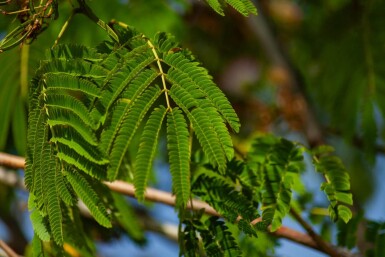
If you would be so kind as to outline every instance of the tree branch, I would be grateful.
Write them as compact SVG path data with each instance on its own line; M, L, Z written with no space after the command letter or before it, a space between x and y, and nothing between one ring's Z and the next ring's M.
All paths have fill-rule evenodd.
M268 232L279 238L284 238L291 241L320 251L325 252L323 248L308 235L284 226L283 226L274 232ZM148 187L145 193L145 199L149 201L158 202L171 206L175 206L175 197L170 193ZM5 166L16 169L24 169L25 160L24 158L0 152L0 166ZM128 196L135 197L134 185L121 181L116 181L114 182L104 182L111 190ZM25 188L21 178L17 174L0 169L0 182L12 186L16 186ZM187 208L195 210L205 209L206 214L214 216L221 216L218 212L206 203L198 200L191 200L193 201L188 203ZM347 257L360 256L336 247L326 242L327 247L337 250L339 254L336 256ZM253 224L257 223L259 219L252 221Z
M9 257L19 257L19 255L13 251L13 249L6 244L3 240L0 240L0 247L8 256Z
M292 207L290 210L290 214L292 215L295 220L297 220L300 225L306 230L308 234L317 244L322 250L328 254L333 257L338 257L340 256L331 245L328 245L313 229L300 215L300 214L296 212Z

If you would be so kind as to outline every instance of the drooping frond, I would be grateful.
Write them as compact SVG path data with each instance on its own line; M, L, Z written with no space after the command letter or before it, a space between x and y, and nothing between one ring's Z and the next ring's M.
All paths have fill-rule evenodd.
M247 157L248 160L249 172L253 174L254 178L258 180L256 183L260 196L262 215L262 220L267 224L271 224L271 230L274 231L281 226L283 217L290 211L291 204L293 180L299 173L303 164L302 148L295 144L289 141L271 136L267 136L255 140Z
M198 66L199 63L191 61L191 56L178 52L176 53L170 53L164 57L164 62L171 67L168 73L167 78L171 80L174 84L179 84L187 90L196 98L205 98L211 102L211 103L235 131L238 132L240 127L238 118L233 108L221 90L215 85L207 71L207 70L202 67Z
M119 66L113 68L109 74L106 79L102 84L103 94L104 96L101 100L100 104L104 106L105 111L109 111L115 102L120 98L122 93L127 90L131 89L131 85L136 82L143 86L144 88L149 86L149 84L153 81L149 81L147 85L145 82L147 77L137 77L142 73L147 71L152 62L154 62L154 57L150 54L151 52L147 45L144 45L137 48L130 52L116 53L114 57L120 56L115 61ZM127 98L131 100L131 96ZM107 112L103 114L107 116Z
M90 238L84 236L85 232L81 219L82 219L79 209L75 206L68 206L62 210L64 210L63 214L63 226L65 234L64 235L66 245L64 247L68 252L77 252L78 255L86 257L92 257L96 255L96 248L93 242ZM68 251L69 249L73 251Z
M176 195L178 208L185 206L190 196L190 154L194 133L212 166L224 173L228 162L233 158L232 139L226 127L228 123L236 132L239 128L239 119L224 94L216 87L207 71L196 62L188 50L181 49L172 37L164 33L158 33L152 41L131 28L121 29L115 28L120 42L105 42L95 49L74 45L61 45L51 50L38 69L31 85L26 178L26 184L32 194L41 196L35 199L35 208L47 224L47 231L58 246L66 242L74 247L76 243L63 236L63 226L71 231L76 225L74 208L77 198L83 200L97 221L103 226L110 227L111 223L106 207L112 212L112 217L122 224L137 240L141 240L143 234L133 233L134 226L125 218L119 215L129 214L129 210L123 207L124 201L109 196L101 197L102 179L113 180L127 176L127 169L134 166L133 178L139 200L143 200L145 187L157 152L158 141L162 127L167 126L167 146L174 191ZM136 135L140 140L134 164L129 163ZM230 210L233 206L230 200L222 206ZM138 129L144 123L143 132ZM155 103L161 106L153 109ZM166 125L162 122L167 117ZM233 214L234 220L238 214Z
M33 204L31 204L35 210L41 212L35 216L39 215L48 217L47 221L54 241L60 246L63 242L63 236L61 212L61 201L58 190L61 190L58 186L57 179L59 168L53 154L53 147L47 142L48 132L48 126L45 124L43 119L41 124L36 130L32 130L36 133L29 136L41 138L36 146L34 154L29 158L26 170L27 175L27 186L34 196L39 196L32 198ZM44 118L43 110L38 117L40 118ZM40 219L35 219L37 223ZM40 227L41 224L34 225Z
M61 169L59 174L57 174L56 181L57 185L57 189L59 193L59 196L64 203L69 206L73 206L76 204L77 200L77 199L73 190L70 184L69 183L61 173L62 173L62 170Z
M61 148L67 147L65 152L70 153L71 149L72 150L77 153L76 154L85 158L91 162L96 164L99 165L103 165L108 164L108 160L103 158L102 160L101 158L102 154L100 153L99 152L97 148L91 148L93 147L89 145L88 146L86 141L83 145L78 143L83 141L82 140L76 141L67 139L62 137L57 137L56 134L54 138L53 136L50 141L57 144Z
M218 0L206 0L206 1L210 6L213 10L214 10L219 14L223 16L224 16L224 12L221 4Z
M53 48L46 52L46 54L47 58L52 59L66 59L64 60L73 59L85 59L90 60L94 59L101 58L100 54L98 54L96 50L82 45L73 44L70 44L66 45L59 45L54 48Z
M175 108L168 113L167 122L167 144L169 155L170 170L172 177L172 182L177 201L177 206L185 206L190 196L190 167L189 163L190 159L189 133L187 128L185 119L182 113L179 108Z
M231 6L240 13L244 16L247 16L251 14L257 14L257 10L253 4L250 0L225 0L225 2ZM206 0L207 3L219 14L223 16L224 15L223 6L224 5L223 1L215 0Z
M290 203L292 195L291 187L292 185L292 181L290 177L281 177L283 172L277 167L268 167L263 167L264 191L262 191L262 217L263 221L267 224L271 224L271 230L274 231L280 227L282 223L283 217L289 212L290 208Z
M380 257L385 255L385 249L383 246L385 243L385 237L383 233L383 231L385 228L385 223L383 222L369 221L365 232L365 237L367 242L370 243L369 249L366 251L367 256L374 257Z
M165 107L161 106L155 109L151 114L144 128L139 146L138 152L135 163L134 183L135 187L135 195L139 201L144 201L144 196L145 190L147 186L148 177L153 165L154 160L156 155L160 130L167 111Z
M196 133L198 139L204 150L207 154L211 162L221 171L225 170L226 158L226 154L223 150L221 142L219 137L212 128L213 127L212 122L204 110L200 108L195 108L191 113L187 113L188 117L191 122Z
M41 156L44 144L46 144L47 138L47 133L45 120L46 118L44 110L35 109L34 111L30 112L28 132L27 139L28 144L27 147L26 170L25 181L27 189L39 195L42 193L42 189L39 180L42 168L41 161L42 160Z
M132 103L132 105L127 106L124 111L121 115L124 115L125 122L121 123L118 132L111 150L110 157L110 166L107 172L107 175L110 180L114 180L116 177L121 166L123 162L124 156L133 137L136 131L143 119L146 114L152 105L160 95L161 93L158 87L155 86L150 88L146 91Z
M226 2L227 3L240 13L245 16L247 16L251 14L257 14L257 11L255 7L250 0L225 0Z
M61 146L61 149L65 152L58 152L56 155L57 158L61 160L63 164L70 166L79 170L93 177L100 179L105 179L106 175L105 173L104 166L101 166L89 161L89 160L81 156L75 154L69 149L64 146Z
M238 217L243 217L241 218L250 223L253 220L259 217L256 207L254 207L252 202L250 201L238 191L236 190L235 186L227 182L224 178L217 176L207 176L210 173L204 172L194 181L193 188L193 192L203 200L207 202L217 210L217 211L231 222L235 222Z
M192 257L206 255L204 256L227 257L236 257L241 256L241 251L232 232L228 228L224 221L218 219L218 217L212 217L206 220L202 217L202 213L197 213L183 220L184 228L181 234L182 240L180 250L180 255ZM201 240L197 239L199 235Z
M147 87L153 83L155 79L160 75L152 69L146 69L141 72L136 76L135 80L131 82L129 87L123 92L123 97L129 99L136 99Z
M90 125L85 123L76 115L72 115L72 111L69 111L65 109L53 108L48 108L48 122L47 120L48 125L52 127L59 126L66 127L70 127L78 133L90 144L96 146L97 144L97 139Z
M50 110L62 110L67 111L72 113L69 115L76 115L83 123L92 128L96 130L95 123L92 118L89 114L88 108L79 100L71 95L57 94L51 94L46 95L45 101L45 105L50 114ZM54 117L49 117L52 119Z
M35 232L31 241L32 252L34 257L44 257L44 249L42 240L39 237Z
M81 175L76 172L72 172L68 171L70 172L66 172L66 177L76 193L88 208L92 214L95 219L103 226L108 227L112 227L111 222L108 214L103 203L97 194L93 189L88 181Z
M204 243L204 246L207 256L219 257L223 256L230 257L237 257L241 256L241 252L239 247L237 244L235 239L232 234L228 229L224 221L219 220L218 217L210 217L205 223L207 229L199 231L201 236Z
M40 240L45 241L49 241L50 239L50 235L48 231L48 229L45 223L43 218L38 210L33 210L30 216L30 217L33 228L36 234Z
M346 223L352 218L352 212L348 206L353 205L352 193L351 195L350 188L349 175L342 162L338 157L329 154L329 149L320 148L316 150L313 156L313 160L316 170L324 175L326 179L326 182L322 183L321 188L325 193L330 203L329 208L328 208L330 216L333 221L342 220ZM318 155L322 155L319 158Z
M351 249L355 247L357 243L357 237L358 233L357 232L359 228L359 225L362 220L363 216L363 213L357 213L359 214L353 216L351 220L347 223L341 221L337 223L337 241L339 246L342 246Z
M237 225L238 225L239 230L246 234L246 235L251 236L258 237L257 232L257 230L262 231L266 231L267 226L266 226L264 222L259 222L253 226L250 223L243 219L239 220Z
M96 62L91 62L85 59L78 58L74 59L57 58L53 58L53 59L41 61L41 65L37 71L36 70L36 75L39 76L43 74L64 75L68 75L82 78L96 82L100 82L108 75L108 70L103 67Z
M46 205L48 217L49 222L52 235L55 242L59 245L63 245L63 238L64 234L63 229L62 215L60 193L57 191L61 189L58 185L57 181L60 179L59 171L59 165L53 154L53 147L51 146L46 150L51 152L48 156L49 159L43 161L43 165L47 168L44 175L44 189L47 193L47 201Z
M45 73L42 81L46 87L47 91L62 92L71 92L74 94L83 94L87 95L91 97L99 97L99 88L91 81L82 77L76 76L72 76L71 74L63 73L59 74L51 73Z
M121 73L124 78L124 80L119 84L117 88L111 88L113 94L109 100L109 102L107 105L107 109L109 109L123 91L127 89L130 90L130 87L126 87L134 81L138 84L144 88L149 86L149 85L154 79L145 81L149 76L145 76L139 77L138 75L142 73L142 71L146 68L152 63L153 63L155 59L152 55L149 56L148 52L144 52L143 54L139 55L134 55L133 58L130 56L124 58L132 58L132 60L128 59L132 62L131 67L130 67L128 62L126 65L127 70L125 70ZM145 50L149 51L148 47L145 47L144 51ZM114 85L114 83L111 84Z
M211 163L215 166L220 170L224 171L226 164L226 154L223 150L220 139L214 129L213 130L212 122L205 112L203 108L195 107L190 113L189 109L193 107L194 101L193 97L189 95L188 91L176 85L174 85L169 92L170 96L176 103L186 114L192 125L194 129L196 135L204 151L207 155Z
M218 138L220 138L220 142L222 147L222 149L226 156L228 161L230 161L234 156L234 150L232 140L223 119L222 120L220 116L216 109L212 106L210 104L208 101L202 100L200 103L200 107L205 110L211 122L213 129L217 135Z
M129 112L133 102L133 100L138 98L143 92L155 79L158 75L152 70L147 70L142 72L138 75L138 79L132 82L125 92L123 92L123 97L113 107L109 114L110 117L106 123L105 128L102 134L101 139L101 145L104 150L108 153L111 151L114 141L123 124L127 119L127 112Z
M185 220L183 222L185 226L180 236L182 238L179 240L180 244L180 256L193 257L199 257L198 249L201 249L200 242L198 238L198 232L194 220ZM200 226L201 222L199 222Z
M135 211L127 200L121 195L117 193L113 192L111 194L113 199L115 208L116 210L112 213L119 223L125 230L132 239L137 242L143 242L145 238L143 229L138 221L136 217Z

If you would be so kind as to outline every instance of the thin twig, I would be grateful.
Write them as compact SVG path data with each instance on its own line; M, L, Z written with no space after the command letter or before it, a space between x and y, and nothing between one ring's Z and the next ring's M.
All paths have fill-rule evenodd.
M7 257L19 257L19 255L9 246L2 240L0 240L0 248L4 250L3 251L9 256Z
M114 30L107 24L98 17L86 3L85 0L77 0L77 1L79 5L79 10L77 10L78 12L83 14L91 20L93 21L100 27L107 32L110 37L116 42L119 42L119 39Z
M73 18L76 13L77 15L77 9L73 9L70 15L63 25L54 43L52 47L53 48L58 44L60 39L61 39L64 34L65 31L67 30L68 26Z
M274 232L269 232L273 235L280 238L284 238L293 242L318 250L318 251L325 252L314 240L311 236L284 226L283 226ZM175 206L175 197L170 193L148 187L145 193L145 199L149 201L158 202L171 206ZM24 158L0 152L0 166L6 166L11 168L20 169L24 168L25 159ZM113 182L104 182L111 190L128 196L135 197L135 189L133 185L122 181L117 181ZM220 216L220 214L205 202L194 200L187 205L187 207L196 210L205 209L205 213L214 216ZM328 247L336 250L340 254L336 256L347 257L360 256L336 247L328 243L326 243ZM7 181L2 181L1 173L6 171L0 169L0 181L7 184ZM8 184L12 186L16 186L15 182ZM259 219L252 222L253 224L259 221ZM14 176L18 176L15 173ZM14 179L10 181L16 181Z
M323 251L333 257L339 257L340 255L328 244L319 236L307 222L303 219L299 213L298 213L292 208L291 210L290 208L290 213L297 222L306 230L308 234L317 244Z

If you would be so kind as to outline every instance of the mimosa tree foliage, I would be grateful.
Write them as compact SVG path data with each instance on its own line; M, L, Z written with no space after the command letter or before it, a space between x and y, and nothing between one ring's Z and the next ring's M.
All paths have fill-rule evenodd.
M106 31L105 41L89 46L78 44L58 44L47 50L45 58L41 59L29 86L28 103L28 128L26 146L25 184L30 193L28 205L34 230L33 256L67 256L69 247L76 249L83 256L94 256L96 251L92 240L83 228L77 201L82 201L98 224L106 228L121 226L134 241L143 241L144 235L129 204L121 195L109 190L103 182L123 180L134 184L136 198L141 202L145 202L145 192L154 168L154 163L164 142L172 180L172 192L176 197L175 207L180 219L179 234L180 256L241 256L249 251L242 248L242 238L267 241L265 232L276 232L282 225L283 219L298 208L298 198L304 195L301 175L306 165L321 174L324 180L320 186L328 201L328 214L333 222L348 223L352 216L350 208L353 203L348 172L339 158L332 154L331 147L308 148L302 144L270 135L257 135L245 153L236 154L232 136L239 131L241 125L238 116L225 95L217 86L208 72L189 50L180 45L171 34L161 32L150 38L130 26L114 20L107 24L96 16L84 0L78 0L72 15L82 13ZM25 22L9 33L0 43L0 50L5 51L20 44L28 44L42 35L49 18L58 18L61 2L47 1L37 7L33 1L28 1ZM244 16L255 15L257 11L251 0L206 0L207 4L220 15L228 5ZM204 211L186 210L192 199L204 200L222 216L209 218ZM348 226L341 225L339 236L343 242L351 222ZM371 229L377 233L383 224L371 223Z

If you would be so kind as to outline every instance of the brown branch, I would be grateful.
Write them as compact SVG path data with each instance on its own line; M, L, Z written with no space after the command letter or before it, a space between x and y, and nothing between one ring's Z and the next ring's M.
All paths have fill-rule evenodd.
M149 201L162 203L171 206L175 206L175 196L170 193L166 192L156 189L148 187L145 193L145 199ZM133 185L122 181L115 181L113 182L104 182L111 190L123 194L133 197L135 197L135 189ZM206 203L198 200L194 200L191 202L190 200L186 208L198 211L198 210L205 209L205 213L214 216L220 216L220 214L210 206Z
M274 232L269 232L273 235L277 237L286 239L311 248L324 252L324 250L311 236L284 226L283 226ZM149 201L158 202L171 206L175 206L175 197L170 193L148 187L145 193L145 199ZM0 152L0 166L6 166L10 168L23 169L25 164L24 158ZM113 182L104 182L111 190L128 196L135 197L135 190L133 185L122 181L117 181ZM215 216L221 216L219 213L206 203L198 200L193 200L186 205L190 209L196 210L205 209L205 213ZM11 186L20 186L18 175L4 170L0 169L0 181ZM354 256L353 254L338 248L339 255L331 255L333 256L350 257ZM328 248L338 249L335 246L325 242ZM259 219L252 221L253 224L259 221ZM2 178L9 178L3 181ZM7 173L5 175L1 173Z
M5 153L0 153L0 165L3 166L12 168L17 169L24 169L25 162L25 158L18 156L13 155Z
M3 251L9 256L7 257L19 257L19 255L10 247L2 240L0 240L0 248L4 250Z
M338 257L340 256L331 245L324 241L313 229L294 209L290 209L290 213L297 222L306 230L308 234L317 244L323 251L333 257Z

